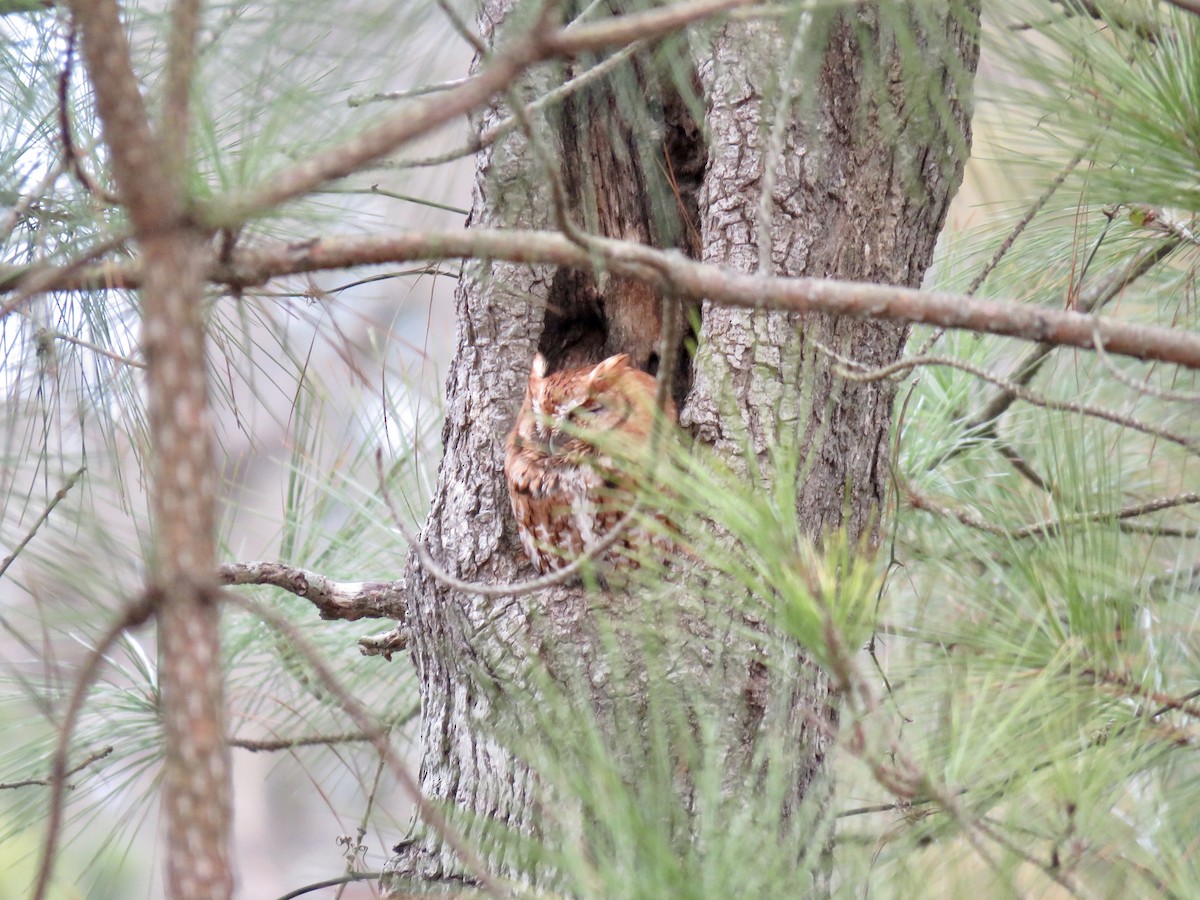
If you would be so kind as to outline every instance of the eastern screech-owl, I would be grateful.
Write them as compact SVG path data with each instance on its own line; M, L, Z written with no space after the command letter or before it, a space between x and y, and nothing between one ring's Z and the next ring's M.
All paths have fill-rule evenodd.
M628 354L615 355L596 365L545 375L545 361L539 353L534 360L523 406L507 442L505 467L511 502L524 550L540 573L563 567L603 537L631 507L633 496L628 473L617 470L614 455L636 461L648 451L655 414L655 378L631 366ZM645 529L632 526L606 556L610 561L618 547L633 549L652 539ZM673 423L676 418L675 407L668 398L665 416Z

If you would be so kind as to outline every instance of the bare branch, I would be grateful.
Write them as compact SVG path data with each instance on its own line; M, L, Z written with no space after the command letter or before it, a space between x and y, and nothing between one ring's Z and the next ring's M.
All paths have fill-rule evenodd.
M338 735L316 735L291 739L259 740L232 738L228 740L228 746L252 752L275 752L310 746L330 746L342 744L366 742L372 739L362 731Z
M235 250L226 263L210 256L208 277L211 282L240 287L256 285L281 276L325 270L423 260L485 258L517 263L550 264L593 270L598 264L619 275L645 280L680 297L754 309L770 308L936 325L1039 342L1024 358L1012 380L1019 385L1055 345L1093 349L1097 327L1107 353L1200 369L1200 336L1183 330L1140 325L1078 312L1042 308L1012 301L986 300L953 293L829 279L765 277L743 274L690 260L678 253L606 238L591 238L588 243L599 259L562 235L552 232L475 229L456 231L423 231L383 237L326 237L298 243L265 243L255 248ZM38 290L134 288L143 282L139 265L107 264L81 272L43 272ZM1178 245L1170 241L1143 252L1120 276L1106 281L1104 296L1114 296ZM0 289L27 289L22 271L0 268ZM974 422L999 415L1015 398L1002 395L1003 401L990 405Z
M526 70L537 63L550 58L629 44L642 39L675 32L687 25L741 7L753 5L754 0L693 0L643 12L614 17L594 24L573 24L565 28L552 28L550 17L556 7L547 3L538 22L528 32L499 54L477 75L456 88L441 93L434 99L420 101L391 115L346 142L304 160L248 196L226 198L210 203L204 217L211 226L231 226L304 194L329 181L346 176L415 139L472 110L511 85Z
M270 585L307 599L317 608L322 619L351 621L367 618L403 618L404 601L401 584L397 582L338 582L318 573L277 562L258 561L222 564L219 569L219 578L223 585Z

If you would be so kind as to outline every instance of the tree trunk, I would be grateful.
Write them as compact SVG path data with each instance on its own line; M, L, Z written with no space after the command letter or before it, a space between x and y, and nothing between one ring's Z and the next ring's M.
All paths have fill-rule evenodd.
M661 64L641 55L624 80L603 81L572 98L542 142L559 154L572 219L603 234L670 246L730 269L833 277L915 286L924 274L969 146L968 96L977 58L978 4L921 5L910 24L921 59L902 59L882 13L871 4L785 21L730 21L691 41L694 77L665 78ZM796 453L801 471L798 513L812 539L844 526L852 540L873 536L885 503L893 386L840 380L814 340L872 366L893 362L903 349L906 326L703 305L695 359L683 358L675 376L683 426L733 464L745 467L747 446L761 459L782 442ZM554 366L582 364L625 349L647 371L655 371L661 314L658 301L635 285L586 274L487 262L465 272L457 296L457 350L448 378L444 460L423 538L446 569L474 582L503 583L530 577L509 507L502 465L504 440L519 407L532 355L540 348ZM422 691L421 786L427 795L526 834L535 830L537 781L496 736L499 710L537 703L538 689L528 675L534 662L572 667L583 679L580 702L602 710L617 688L607 671L586 591L571 585L517 598L491 599L447 590L409 559L406 628ZM828 678L796 648L772 644L695 651L679 676L719 684L717 698L732 722L724 758L744 761L769 716L789 733L792 808L814 793L832 745L837 713ZM480 153L470 224L481 226L554 226L548 182L519 134ZM427 834L402 844L389 867L395 879L462 877L462 864ZM508 0L486 0L480 19L488 42L509 12ZM680 640L711 643L713 627L695 627ZM499 101L474 125L485 128L507 113ZM689 119L688 109L706 111L702 129ZM489 857L499 874L513 874L507 862ZM765 659L763 645L790 659Z

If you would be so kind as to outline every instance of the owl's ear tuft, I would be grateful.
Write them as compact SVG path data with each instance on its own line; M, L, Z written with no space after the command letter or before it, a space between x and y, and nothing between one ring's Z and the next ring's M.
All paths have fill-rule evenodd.
M607 358L595 366L588 375L588 384L595 387L602 388L610 384L629 368L630 356L624 352Z
M531 378L536 378L540 379L545 377L547 365L545 357L538 351L533 358L531 369Z

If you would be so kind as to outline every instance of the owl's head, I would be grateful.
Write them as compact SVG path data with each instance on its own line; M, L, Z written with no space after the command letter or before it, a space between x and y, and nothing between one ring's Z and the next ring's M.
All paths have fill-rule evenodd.
M595 452L596 445L610 439L643 442L648 438L654 417L655 379L630 365L628 354L617 354L593 366L546 374L546 362L540 353L535 356L529 379L525 403L518 426L522 439L543 446L550 455L569 456ZM674 406L669 404L668 415L674 420Z

